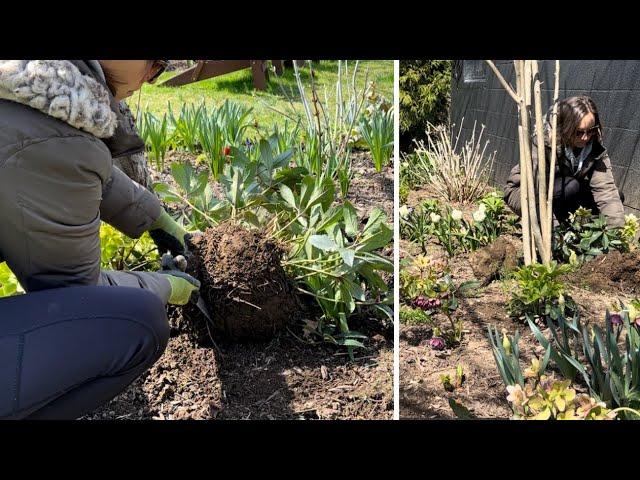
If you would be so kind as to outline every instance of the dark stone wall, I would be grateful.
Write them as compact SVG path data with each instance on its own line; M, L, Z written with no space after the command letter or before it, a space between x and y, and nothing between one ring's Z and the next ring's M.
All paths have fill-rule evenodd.
M598 107L603 128L603 139L612 161L614 177L617 185L625 194L625 206L631 210L640 210L640 141L640 61L606 60L561 60L559 98L583 94L591 96ZM517 119L517 107L484 61L476 60L457 60L454 65L452 84L451 120L457 133L463 119L461 140L469 138L475 121L479 127L485 125L484 137L490 141L488 151L497 151L496 160L492 174L492 181L499 186L504 184L512 167L518 162ZM542 101L544 112L549 107L553 93L555 61L540 61L539 66L542 82ZM503 60L494 62L507 81L513 86L515 79L512 61Z

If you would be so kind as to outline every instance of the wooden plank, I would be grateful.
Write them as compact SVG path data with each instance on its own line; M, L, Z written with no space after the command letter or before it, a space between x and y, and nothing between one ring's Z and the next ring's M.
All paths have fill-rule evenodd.
M265 60L206 60L198 61L197 65L186 70L159 85L166 86L179 86L188 84L223 75L240 70L251 68L252 72L254 87L260 90L265 90L267 85L268 75ZM277 74L283 74L283 60L273 60Z
M265 90L267 81L267 74L264 61L262 60L251 60L251 66L253 78L254 87L259 90Z
M173 77L157 85L160 86L178 86L187 84L192 82L193 73L199 68L199 64L196 65L187 69Z

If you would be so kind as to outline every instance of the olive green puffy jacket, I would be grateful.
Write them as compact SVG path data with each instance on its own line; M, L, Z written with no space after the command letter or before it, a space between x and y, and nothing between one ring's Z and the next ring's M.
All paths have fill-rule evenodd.
M103 73L97 61L69 60L1 60L0 65L0 206L0 258L6 261L27 291L73 285L123 285L149 289L156 292L165 302L169 294L169 284L163 276L153 273L106 272L100 270L99 220L106 221L130 237L140 237L159 216L162 210L161 204L153 194L130 179L113 165L113 159L144 150L144 142L126 126L114 97L106 86Z

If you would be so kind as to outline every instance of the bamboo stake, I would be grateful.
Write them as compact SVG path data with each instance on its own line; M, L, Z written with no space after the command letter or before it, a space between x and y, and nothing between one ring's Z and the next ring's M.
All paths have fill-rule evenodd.
M551 259L551 246L548 242L548 230L551 228L547 221L548 216L546 211L547 207L546 170L546 163L544 142L543 121L540 81L537 59L531 62L532 74L534 85L534 102L535 112L538 166L538 196L541 233L542 233L542 248L541 255L543 264L548 265Z
M520 162L520 195L524 256L527 265L538 260L538 253L544 265L551 262L552 232L552 215L553 187L556 159L557 101L559 86L559 61L556 61L556 71L552 125L552 154L550 162L550 170L548 184L547 179L543 117L539 69L537 60L514 60L516 83L515 91L504 78L491 60L486 61L501 84L518 105L519 120L518 127ZM536 128L538 165L536 178L532 159L531 128ZM530 116L532 112L532 95L533 97L533 112L535 116L535 124L531 125ZM536 181L538 197L536 199L536 189Z
M537 261L536 250L542 253L542 237L536 208L533 173L530 140L529 114L531 103L531 66L529 61L522 61L522 80L525 94L522 100L523 105L521 119L523 127L523 144L525 155L525 165L527 169L527 182L526 186L527 190L530 225L533 239L532 258L533 262Z
M553 200L553 194L555 178L555 169L557 153L557 140L556 136L557 128L557 111L559 91L559 78L560 64L559 60L556 60L555 69L555 79L553 100L551 140L551 154L548 192L547 201L547 222L550 227L548 234L548 243L551 247L552 206Z
M519 102L519 95L516 94L497 68L494 63L490 60L486 60L486 62L495 74L502 85L506 89L507 93L511 96L514 101Z
M530 227L527 190L524 186L527 182L527 170L525 165L525 161L523 145L523 132L522 125L519 121L518 125L520 166L520 194L521 218L523 241L523 248L525 265L531 264L532 260L532 256L530 236ZM519 99L524 93L522 82L522 76L520 66L520 61L514 59L514 67L516 78L516 87L518 94ZM522 102L518 99L517 103L519 115L522 118Z

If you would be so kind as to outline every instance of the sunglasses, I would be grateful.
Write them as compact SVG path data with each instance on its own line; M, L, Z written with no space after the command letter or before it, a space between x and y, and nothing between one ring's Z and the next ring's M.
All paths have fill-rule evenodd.
M166 69L168 66L168 60L155 60L153 66L152 64L151 72L154 72L152 76L147 80L147 83L153 84Z
M589 137L593 136L598 131L599 127L599 125L597 125L585 130L579 129L577 129L575 133L576 137L580 138L584 136L585 134Z

